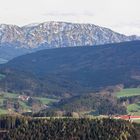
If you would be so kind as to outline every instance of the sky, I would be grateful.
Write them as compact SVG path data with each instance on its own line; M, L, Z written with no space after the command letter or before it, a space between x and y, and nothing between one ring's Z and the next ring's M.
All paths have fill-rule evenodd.
M78 23L90 23L98 25L105 27L110 28L115 31L128 35L134 35L132 34L140 35L140 0L0 0L0 24L15 24L19 26L22 26L33 23L38 23L50 21L62 21Z

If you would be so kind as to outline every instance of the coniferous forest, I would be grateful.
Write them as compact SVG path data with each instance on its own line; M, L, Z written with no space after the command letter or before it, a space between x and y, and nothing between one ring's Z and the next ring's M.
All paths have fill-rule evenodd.
M3 140L56 140L139 140L140 136L139 133L140 129L140 125L135 123L131 123L127 121L122 120L118 120L106 118L99 119L82 118L78 119L74 118L63 118L59 119L55 118L40 118L42 119L36 118L30 118L14 116L4 116L0 118L0 139Z

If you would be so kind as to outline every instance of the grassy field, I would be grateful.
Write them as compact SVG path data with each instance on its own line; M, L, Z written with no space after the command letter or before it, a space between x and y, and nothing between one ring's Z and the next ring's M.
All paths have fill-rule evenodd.
M140 115L140 102L138 103L128 105L127 110L128 114L136 115Z
M139 123L140 123L140 120L135 120L132 122Z
M131 88L127 89L124 89L117 93L117 97L119 98L122 97L128 97L133 96L140 95L140 88Z
M58 100L54 99L47 98L43 97L45 98L39 97L32 97L39 100L44 104L49 104L53 102L56 102ZM19 96L19 94L9 93L4 93L4 97L1 98L0 96L0 102L4 100L2 99L9 98L18 98Z
M34 97L37 99L41 101L43 105L44 104L49 104L53 102L57 102L57 100L55 99L46 98Z
M9 93L4 93L4 97L7 98L18 98L19 94Z
M14 99L18 100L19 104L20 104L21 108L26 112L27 111L31 111L32 109L32 107L27 105L25 101L19 100L18 99L19 95L20 94L8 93L0 93L0 114L7 114L8 112L6 109L2 109L1 106L3 105L3 101L7 99ZM35 99L40 100L43 105L48 104L46 105L50 105L52 103L58 101L55 99L46 98L36 97L32 97Z
M124 97L130 97L140 95L140 88L131 88L127 89L124 89L121 91L117 93L117 97L119 98ZM127 106L127 110L128 114L135 115L140 115L140 102L132 104L130 104Z
M8 111L0 108L0 115L3 114L7 114L8 112Z

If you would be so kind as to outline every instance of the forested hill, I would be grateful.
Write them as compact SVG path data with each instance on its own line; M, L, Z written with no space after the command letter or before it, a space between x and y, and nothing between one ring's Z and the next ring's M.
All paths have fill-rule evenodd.
M0 84L1 90L8 90L14 92L22 92L30 94L40 94L46 95L48 94L60 96L68 95L72 95L90 92L97 89L112 85L122 84L126 87L136 87L140 85L140 41L135 41L131 42L127 42L107 45L86 47L66 48L55 49L39 51L37 52L22 56L16 58L4 65L0 65L0 73L4 75L4 77L0 79Z

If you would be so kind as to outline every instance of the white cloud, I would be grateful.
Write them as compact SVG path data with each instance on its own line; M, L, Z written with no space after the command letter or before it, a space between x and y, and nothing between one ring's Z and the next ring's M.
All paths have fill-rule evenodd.
M140 4L140 0L0 0L0 23L23 25L35 22L35 23L48 21L52 20L74 22L87 23L91 23L111 28L116 31L127 34L136 34L140 35L140 10L139 6Z

